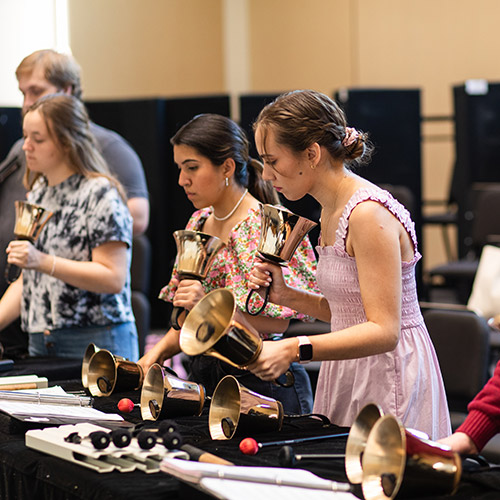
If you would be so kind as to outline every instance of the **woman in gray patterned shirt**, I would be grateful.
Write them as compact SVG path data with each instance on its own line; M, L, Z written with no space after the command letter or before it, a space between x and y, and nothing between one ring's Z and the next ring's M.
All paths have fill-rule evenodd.
M21 240L10 241L7 250L8 262L23 269L21 277L11 284L0 301L0 331L20 315L23 329L29 333L29 352L31 356L51 356L81 358L90 342L135 361L138 357L137 331L131 305L130 273L132 222L120 184L111 176L89 129L89 119L83 104L76 98L63 94L54 94L41 99L28 109L23 120L24 147L27 167L25 177L28 202L38 205L54 213L34 244Z

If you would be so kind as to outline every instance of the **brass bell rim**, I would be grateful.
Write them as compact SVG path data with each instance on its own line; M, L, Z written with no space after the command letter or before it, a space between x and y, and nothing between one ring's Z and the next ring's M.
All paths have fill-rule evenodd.
M233 318L237 305L233 293L228 289L222 288L211 291L193 307L185 319L180 332L179 343L182 351L189 356L195 356L204 354L209 350L224 336L226 329L223 329L211 336L209 340L205 341L199 341L196 337L196 333L191 325L197 325L197 315L198 311L206 307L212 309L216 306L210 302L216 302L215 299L218 295L226 296L229 303L228 311L227 318Z
M345 455L345 468L347 477L352 484L360 484L363 479L363 472L361 460L363 451L364 451L369 434L375 423L385 414L381 406L373 402L365 405L359 412L352 425L346 442Z

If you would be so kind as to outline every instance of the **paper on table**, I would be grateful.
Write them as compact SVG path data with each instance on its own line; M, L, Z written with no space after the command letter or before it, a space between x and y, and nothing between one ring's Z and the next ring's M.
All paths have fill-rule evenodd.
M0 400L0 410L14 416L23 415L29 415L42 417L60 416L74 418L84 418L89 421L96 420L122 421L123 419L119 414L111 414L105 413L90 407L59 405L50 405L48 404L38 405L27 403L15 402Z
M314 498L319 500L336 499L356 500L355 496L346 491L333 491L337 488L349 488L348 483L337 483L323 479L306 470L268 467L253 467L227 466L165 458L161 465L161 470L171 474L185 481L198 485L218 498L226 500L255 500L256 496L260 494L264 497L272 496L274 500L284 499L288 500L296 498L302 500L306 494L314 494Z

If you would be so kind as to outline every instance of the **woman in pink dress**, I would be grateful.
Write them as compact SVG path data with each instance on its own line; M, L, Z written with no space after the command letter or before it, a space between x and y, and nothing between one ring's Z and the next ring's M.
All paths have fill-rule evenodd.
M314 403L314 411L325 414L337 425L350 426L361 409L370 402L378 403L385 412L396 416L406 426L426 432L434 440L450 434L450 422L446 396L437 358L420 311L416 292L415 265L420 258L413 224L407 210L387 192L354 173L351 168L369 159L371 148L366 135L348 126L343 112L329 97L314 91L305 90L284 94L262 110L254 126L256 145L264 164L263 178L272 182L273 186L289 200L297 200L310 193L322 206L317 279L322 295L294 288L284 282L280 267L265 262L256 263L250 277L250 288L270 287L269 300L331 323L331 333L265 342L262 353L249 369L263 380L272 380L284 372L292 361L322 361Z

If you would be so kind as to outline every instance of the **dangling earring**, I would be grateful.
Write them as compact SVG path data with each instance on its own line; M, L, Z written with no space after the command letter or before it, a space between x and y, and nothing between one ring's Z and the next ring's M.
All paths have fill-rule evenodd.
M225 179L225 186L228 187L229 185L229 181L227 176Z

